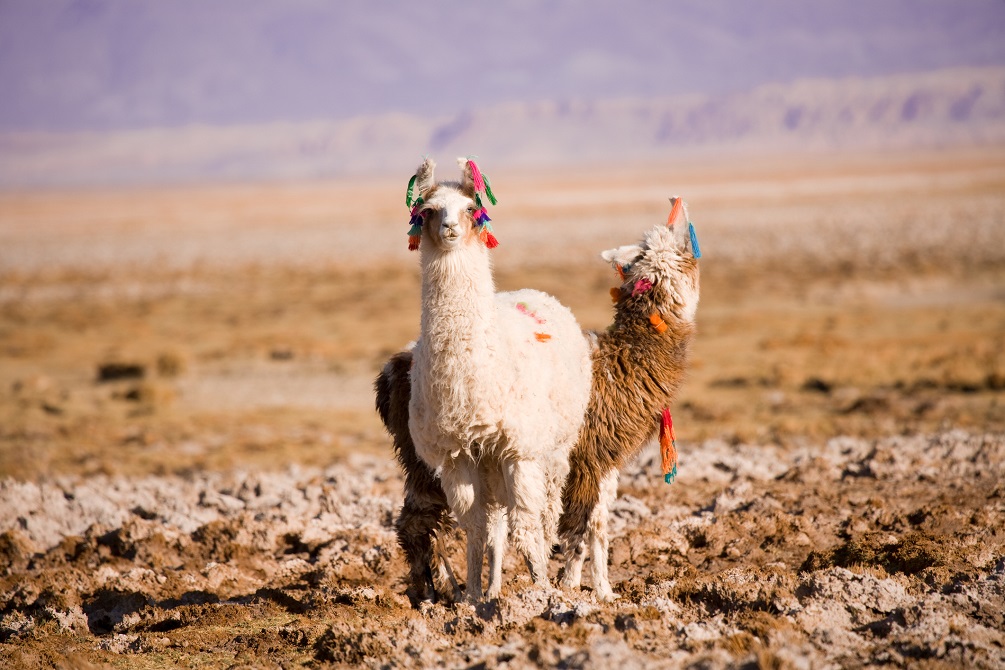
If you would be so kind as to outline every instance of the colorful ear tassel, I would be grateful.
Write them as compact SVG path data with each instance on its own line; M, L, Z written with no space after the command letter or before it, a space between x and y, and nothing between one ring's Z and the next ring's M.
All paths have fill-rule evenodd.
M411 204L410 221L410 228L408 232L408 247L410 251L418 250L421 240L423 219L420 212L421 205L423 204L423 199L420 195L413 203L410 203L415 177L413 177L409 184L409 188L406 197L406 202Z
M499 243L497 239L493 234L490 219L482 201L481 194L485 195L486 199L493 205L497 205L497 200L492 191L488 177L482 173L476 163L472 159L467 159L467 166L471 173L472 183L475 194L476 211L473 216L479 228L478 238L490 249L497 247Z
M683 209L683 199L680 197L676 197L673 202L672 208L667 220L667 226L671 228Z
M410 179L408 183L406 194L406 207L412 208L412 200L414 192L414 188L417 180L417 175L413 175Z
M694 258L697 259L701 258L701 253L696 233L693 224L689 221L688 223L689 227L689 231L690 241L692 248Z
M669 408L662 409L662 416L660 430L660 437L661 465L664 476L665 483L672 484L677 474L677 453L672 418Z

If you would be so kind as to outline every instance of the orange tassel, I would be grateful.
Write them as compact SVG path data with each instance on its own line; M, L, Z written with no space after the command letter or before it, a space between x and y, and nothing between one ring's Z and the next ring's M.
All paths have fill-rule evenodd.
M537 341L542 342L546 342L551 339L551 335L546 333L534 332Z
M612 287L610 290L610 295L613 303L618 303L620 299L621 295L621 291L620 287Z
M649 319L651 324L658 333L662 333L667 330L667 326L662 318L659 313L654 312L650 315Z
M417 235L409 236L409 240L408 249L411 251L417 250L419 247L421 236Z
M673 204L672 209L668 217L667 224L668 228L672 226L682 211L683 207L683 200L681 197L677 197Z
M675 437L672 420L669 408L664 408L662 412L662 418L660 432L661 465L664 476L665 482L669 484L672 483L677 474L677 452L675 442Z

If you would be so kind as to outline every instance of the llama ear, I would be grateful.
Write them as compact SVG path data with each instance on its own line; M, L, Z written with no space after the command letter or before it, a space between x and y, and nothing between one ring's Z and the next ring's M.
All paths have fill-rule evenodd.
M692 247L691 232L691 228L687 206L683 199L679 196L672 196L670 200L672 204L672 208L667 221L667 226L672 230L674 245L682 251L689 251L697 257L696 247Z
M415 187L418 195L422 195L429 191L435 184L434 173L435 163L432 159L427 157L423 161L417 169L415 175Z
M600 255L603 260L609 263L615 264L621 268L632 263L642 254L642 248L637 245L626 245L620 247L603 251Z
M469 196L473 196L475 192L474 176L471 163L469 159L464 157L458 157L457 161L462 173L461 188L462 192Z

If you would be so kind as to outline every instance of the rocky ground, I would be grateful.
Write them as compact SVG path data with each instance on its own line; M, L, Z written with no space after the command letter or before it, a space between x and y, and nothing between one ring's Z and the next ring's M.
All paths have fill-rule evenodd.
M612 521L611 578L619 600L599 605L588 588L576 593L533 587L521 562L510 556L502 598L492 603L409 605L392 523L401 499L401 478L372 406L371 382L383 359L417 331L418 295L415 261L405 256L402 212L379 205L347 215L338 207L356 192L380 194L385 186L354 184L110 194L9 194L0 196L0 599L0 665L6 668L583 667L1005 667L1005 195L1005 168L993 159L854 161L840 166L660 174L555 180L550 205L532 181L492 175L502 202L497 217L499 286L543 288L570 305L586 328L608 321L611 271L592 258L602 248L630 242L664 215L663 182L686 194L705 249L699 327L689 379L675 411L681 472L673 486L663 484L653 444L624 471ZM396 229L384 253L353 229L357 215ZM449 560L463 574L460 533L448 537ZM330 246L355 262L333 262L321 252Z

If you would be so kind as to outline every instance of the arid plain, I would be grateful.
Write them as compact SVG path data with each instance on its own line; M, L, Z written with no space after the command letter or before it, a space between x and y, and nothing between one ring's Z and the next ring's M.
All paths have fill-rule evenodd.
M1005 155L988 152L739 158L548 172L498 172L481 157L501 203L491 211L501 244L493 256L498 288L545 289L570 306L586 329L607 326L614 272L598 258L600 250L633 242L668 215L670 194L686 198L702 245L702 293L691 371L674 411L681 471L673 486L663 485L653 447L626 470L614 512L610 577L620 600L598 605L590 594L533 589L520 562L510 561L502 600L478 607L437 604L413 611L404 595L405 564L394 542L392 519L401 501L401 479L373 405L372 381L387 356L417 336L420 309L418 258L406 250L405 165L400 179L0 194L0 658L4 667L310 667L345 664L378 667L863 667L1002 667L1005 659ZM454 567L463 565L457 537L452 537Z

